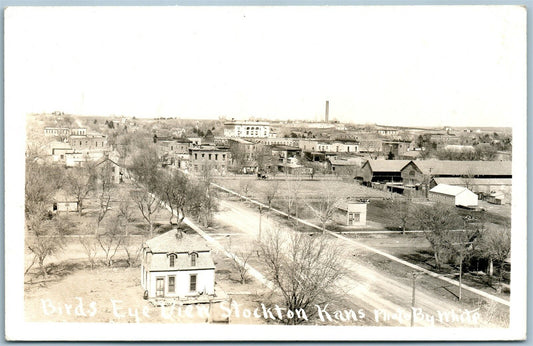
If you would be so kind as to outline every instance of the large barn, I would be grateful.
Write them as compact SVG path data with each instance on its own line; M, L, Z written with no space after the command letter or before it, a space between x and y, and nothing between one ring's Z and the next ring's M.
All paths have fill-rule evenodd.
M376 182L382 183L391 182L402 182L402 176L401 172L404 167L412 161L406 160L369 160L361 167L361 175L363 182L367 183Z

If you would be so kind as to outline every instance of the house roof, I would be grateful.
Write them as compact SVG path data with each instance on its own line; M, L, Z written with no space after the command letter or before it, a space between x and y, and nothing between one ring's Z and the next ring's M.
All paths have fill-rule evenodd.
M453 196L457 196L465 191L469 191L470 193L474 193L464 187L448 185L446 184L438 184L438 185L431 189L430 192L436 193Z
M144 243L154 253L177 253L182 252L187 253L195 251L210 251L210 249L206 243L189 235L183 234L179 237L177 237L177 230L175 229L150 239Z
M512 176L512 161L463 161L441 160L422 160L420 161L412 161L420 170L423 174L438 175L500 175L498 176L505 175Z
M101 159L97 161L96 166L97 166L105 162L105 161L109 161L113 164L120 167L120 165L114 161L112 160L108 157L105 157L101 158Z
M365 164L368 164L373 172L399 172L411 161L407 160L368 160Z
M433 179L437 184L458 185L464 186L467 182L470 185L499 185L512 186L512 178L473 178L465 180L465 178L459 177L434 177Z

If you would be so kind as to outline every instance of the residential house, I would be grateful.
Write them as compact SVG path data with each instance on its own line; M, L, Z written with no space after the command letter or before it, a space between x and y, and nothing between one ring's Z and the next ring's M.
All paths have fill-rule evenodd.
M215 296L215 267L209 247L201 240L177 230L172 230L148 240L144 243L141 256L141 286L145 291L145 295L149 298L170 298L186 300L193 299L203 296Z
M126 172L125 168L124 168L113 160L106 156L101 159L97 162L95 166L98 168L107 165L106 169L108 169L110 176L111 179L113 183L118 184L123 183L125 178L126 178Z

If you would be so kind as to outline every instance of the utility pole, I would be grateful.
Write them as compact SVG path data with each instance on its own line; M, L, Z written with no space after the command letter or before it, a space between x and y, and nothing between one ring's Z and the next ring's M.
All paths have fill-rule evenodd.
M262 206L263 205L259 204L259 229L258 240L261 241L262 222Z
M412 278L412 293L411 312L411 327L414 327L415 307L416 298L415 300L416 285L416 280L420 275L424 274L423 272L419 272L415 271L416 272L411 272Z

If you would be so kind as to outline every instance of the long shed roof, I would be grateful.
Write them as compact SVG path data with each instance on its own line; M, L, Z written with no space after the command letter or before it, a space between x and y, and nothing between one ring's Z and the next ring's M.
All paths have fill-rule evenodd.
M418 160L420 161L412 161L420 170L423 174L438 175L481 175L485 176L489 175L500 176L512 176L512 161L463 161L441 160Z

